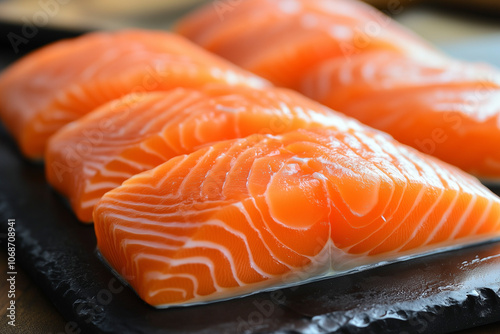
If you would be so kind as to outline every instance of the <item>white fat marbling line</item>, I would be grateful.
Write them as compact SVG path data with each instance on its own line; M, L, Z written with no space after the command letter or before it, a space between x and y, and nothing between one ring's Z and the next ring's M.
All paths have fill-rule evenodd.
M448 209L445 212L438 223L431 232L426 240L424 241L423 245L425 245L429 244L436 235L446 223L447 223L448 219L455 208L458 201L460 197L460 190L456 191L454 196L453 199L449 205Z
M107 178L120 178L124 180L129 179L132 175L127 171L123 171L111 170L107 168L105 167L107 166L93 166L93 168L88 172L92 171L92 173L85 173L86 176L91 176L86 180L93 183L91 184L99 184L92 182L92 181L90 177L94 176L95 175L97 171L99 171L101 175ZM102 182L104 181L98 181L100 182L98 183ZM141 169L144 169L144 165L143 168Z
M261 241L265 248L274 260L279 263L290 269L292 268L286 263L280 260L274 253L270 248L267 243L266 243L261 231L257 228L253 222L253 221L248 212L240 201L239 203L235 203L231 205L236 208L242 213L252 230L254 230L258 236L259 240ZM263 222L262 215L259 210L256 206L255 202L252 198L252 203L255 209L260 213ZM277 238L274 239L277 240Z
M81 72L76 76L79 80L87 82L97 78L100 76L101 72L106 71L106 68L116 61L116 59L123 59L123 55L122 53L127 50L115 48L107 48L104 52L100 53L98 58L93 57L92 62L86 64L87 66L81 70ZM113 43L110 38L109 43L111 44Z
M178 211L178 207L175 203L171 205L166 204L144 203L133 200L129 201L126 201L122 199L118 199L114 204L107 203L106 206L108 209L123 210L127 210L131 213L134 212L144 217L149 217L152 219L157 218L158 223L164 224L164 226L169 226L174 223L171 221L166 221L163 219L180 219L176 217L188 217L203 213L211 213L222 207L222 205L216 206L212 206L206 207L212 202L199 204L204 206L189 210ZM214 202L214 204L221 204L218 202Z
M140 109L139 117L135 116L130 119L128 123L130 124L148 119L150 120L143 123L141 122L141 127L137 134L141 136L152 135L158 131L154 129L161 123L168 123L172 117L173 109L175 110L175 105L179 103L179 98L181 101L192 100L185 97L179 92L174 91L173 93L164 95L161 99L156 99L152 105L147 104L147 108L145 111L143 106L138 106ZM145 102L151 102L150 100Z
M269 225L264 215L261 210L261 209L257 204L255 200L255 198L251 197L251 201L252 205L254 208L258 213L260 218L267 230L272 236L272 229ZM299 256L308 258L304 255L299 253L295 250L286 245L274 235L274 239L280 244L282 248L286 249L291 252ZM272 218L271 214L269 212L269 216Z
M221 253L229 263L232 275L233 278L237 281L238 285L242 286L246 285L240 278L238 275L235 261L230 249L221 245L221 244L209 241L201 241L191 239L183 245L182 249L198 249L196 248L205 249L212 249L217 251ZM180 264L184 264L184 262L180 262L183 260L178 260L173 263L171 262L172 265ZM213 275L213 279L215 280L215 276ZM270 277L266 275L265 277Z
M142 238L142 236L149 236L160 237L168 241L181 242L185 242L189 241L190 237L176 234L172 234L164 232L160 230L154 231L140 227L136 225L132 226L122 224L118 225L113 225L113 231L112 229L113 236L116 241L116 231L120 231L129 233L130 235L135 237ZM141 242L141 239L136 242ZM179 246L176 247L178 250Z
M435 212L435 209L440 205L445 205L447 201L447 198L445 197L446 191L443 189L438 189L439 193L440 193L438 197L434 202L427 210L421 218L408 239L401 247L396 250L396 252L400 252L405 246L413 240L425 225L430 215Z
M123 208L117 208L123 213L110 212L107 214L105 219L113 218L114 219L118 219L136 226L142 225L147 226L154 228L167 229L167 228L186 229L200 228L203 224L203 222L191 222L187 221L171 222L173 221L167 223L156 220L149 219L144 217L138 217L131 215L127 215L127 211L123 210ZM116 210L116 207L111 207L105 206L109 209L113 209ZM135 212L132 210L132 214Z
M456 236L458 233L462 228L471 214L476 204L478 197L479 196L473 195L467 207L463 212L462 216L459 221L455 224L455 228L453 230L450 234L450 236L448 240L452 240L456 239Z
M209 268L209 269L213 284L216 290L221 290L221 288L217 282L216 278L215 269L215 265L211 259L207 257L203 256L193 256L191 257L186 257L182 259L172 259L168 262L171 267L181 266L187 264L199 264L204 265ZM233 276L239 286L243 286L247 284L240 281L237 276ZM233 275L236 273L233 271Z
M488 201L488 204L486 208L485 208L481 217L474 227L471 232L472 235L476 234L481 226L485 223L493 207L494 202L492 201Z
M215 280L215 266L213 262L207 257L201 256L187 257L182 259L176 259L166 256L162 256L151 254L141 253L137 253L132 255L132 261L135 265L136 268L140 267L139 262L142 260L153 260L159 262L160 265L167 263L169 263L170 267L174 267L189 264L197 264L206 266L209 269L215 289L220 289ZM194 287L198 287L198 278L194 276L190 275L188 276L184 276L184 278L192 279ZM156 295L156 292L162 289L153 290L149 288L148 293L152 296ZM149 272L144 272L146 273L142 273L143 278L147 277ZM195 299L198 295L196 291L197 290L193 290L193 294L195 295ZM148 278L153 281L155 275L149 275L153 277ZM180 277L178 275L174 274L171 276L176 277L174 276ZM147 280L145 283L149 283Z
M205 222L206 226L210 225L220 227L224 229L228 232L239 238L245 244L245 248L248 256L250 260L250 265L252 269L253 269L262 276L268 278L272 276L263 270L263 269L259 267L255 261L247 236L243 233L232 228L223 222L219 220L210 220Z
M397 232L399 228L403 225L414 212L420 202L421 202L426 190L426 186L423 186L419 191L412 206L407 212L397 225L393 226L392 232L388 234L385 238L381 239L380 241L373 249L377 247L382 244L388 239L395 233ZM351 248L353 248L364 241L368 239L372 234L371 234L358 243L346 249L348 253ZM369 256L369 252L373 250L371 249L362 254L362 256ZM393 221L388 221L391 222Z
M150 139L152 139L152 137L151 137L147 140L143 141L139 144L139 148L144 152L150 155L157 157L162 160L166 162L169 158L165 156L163 152L156 147L151 147L150 144ZM168 145L163 137L160 137L168 148ZM143 164L147 167L149 165ZM157 166L153 166L151 168L155 167Z
M240 107L228 106L219 103L217 104L216 104L215 108L217 111L221 111L227 113L231 113L236 114L242 112L244 112L246 109L244 107Z
M160 178L154 184L148 185L150 189L155 189L160 188L167 187L168 181L173 172L177 171L180 168L185 168L185 164L190 162L191 159L188 158L188 155L177 156L182 158L182 160L178 161L176 165L174 166L166 173ZM152 176L156 176L159 172L159 168L156 168L151 170L150 169L149 174ZM129 179L132 180L133 178Z
M84 193L88 193L99 190L106 189L112 189L117 187L120 186L120 183L107 181L108 182L100 182L94 183L86 182L85 186L85 190Z
M196 290L197 291L199 287L198 277L190 274L166 274L162 272L158 271L150 271L144 274L144 279L149 282L154 281L164 281L173 278L185 278L191 280L193 283L193 294L197 296ZM184 289L168 287L162 289L152 290L148 291L148 296L153 297L158 294L169 291L173 291L182 292L185 298L188 292ZM214 286L218 292L221 289L214 281Z
M95 198L93 199L92 199L80 202L79 204L78 202L78 206L82 209L92 208L93 207L99 202L100 198Z
M175 288L164 288L162 289L152 290L148 291L148 295L149 297L153 297L158 294L160 293L177 292L181 292L184 299L187 295L187 291L185 289ZM178 275L176 276L181 277L188 278L188 276L182 275ZM192 280L193 276L189 276ZM153 278L149 279L151 280L155 279ZM197 294L193 294L196 296L197 296Z
M180 247L177 245L171 245L165 242L157 242L148 240L140 239L122 239L120 243L120 244L127 254L128 254L127 249L129 246L139 246L143 247L146 252L146 248L174 251L179 250ZM155 235L157 234L153 235L151 236L157 236Z
M191 165L188 169L188 173L184 175L184 179L178 187L176 194L181 199L183 194L187 183L191 181L191 178L200 172L200 170L207 172L207 170L212 168L211 163L212 159L216 158L212 156L215 150L212 146L207 148L206 152L200 157L196 160L195 164L190 163L191 159L187 161ZM163 180L165 183L162 182L156 185L158 186L168 186L168 177L173 170L172 170L167 174L168 176ZM181 167L182 164L177 164L176 169ZM186 166L182 166L182 167L186 168Z

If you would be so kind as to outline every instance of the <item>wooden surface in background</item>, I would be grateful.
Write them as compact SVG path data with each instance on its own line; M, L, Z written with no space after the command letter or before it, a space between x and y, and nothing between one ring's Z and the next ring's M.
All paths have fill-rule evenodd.
M470 8L477 10L492 10L500 12L500 1L496 0L361 0L381 8L387 8L389 4L398 3L402 5L414 5L424 3L431 4L446 5L451 7L455 7Z
M147 0L133 1L111 0L80 0L64 1L59 5L57 1L21 0L0 0L0 19L7 22L22 24L26 22L35 23L41 20L42 26L70 29L80 31L85 31L101 29L111 30L134 26L134 27L167 29L175 18L199 4L210 0ZM42 6L43 3L57 3L53 6Z

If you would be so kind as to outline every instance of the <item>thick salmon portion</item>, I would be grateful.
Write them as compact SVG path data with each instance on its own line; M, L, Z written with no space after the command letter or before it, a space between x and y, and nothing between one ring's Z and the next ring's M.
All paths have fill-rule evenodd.
M500 70L488 66L460 62L447 57L376 10L355 0L249 0L225 7L212 3L188 16L177 25L177 31L207 49L279 85L294 89L336 110L357 118L366 124L387 132L400 141L455 165L487 181L500 181L500 98ZM247 30L241 25L253 27Z
M155 168L132 177L104 195L94 211L95 228L99 250L108 263L132 286L142 299L156 307L183 305L242 295L264 288L277 287L311 277L327 275L361 265L473 242L500 235L500 200L474 178L458 169L397 142L384 134L374 131L313 129L294 131L279 135L253 135L246 138L221 142L186 155L178 156Z
M266 81L244 71L224 60L210 54L181 37L165 32L133 30L107 33L91 33L78 38L54 43L23 58L7 69L0 77L0 118L17 141L22 151L28 158L37 159L42 158L48 138L64 125L79 118L99 106L114 99L133 92L155 91L181 87L200 87L207 84L222 83L260 88L268 86Z
M210 4L182 20L176 27L176 31L201 45L208 50L225 58L270 80L280 86L298 89L303 75L312 67L325 60L339 57L346 59L355 54L376 50L390 50L403 53L413 53L415 48L409 41L418 39L403 29L380 29L378 22L382 21L386 25L391 24L377 11L362 3L343 0L329 1L320 0L300 1L250 0L220 9L217 3ZM428 47L423 43L417 47L419 52L426 53ZM371 25L365 26L368 21L377 26L373 32Z
M301 91L316 100L374 127L389 133L397 140L439 158L481 178L486 182L500 182L500 96L500 72L486 65L473 65L450 60L445 63L416 61L393 53L381 52L358 56L349 63L333 59L319 65L305 76Z
M214 85L200 90L180 88L165 92L154 92L128 95L105 105L61 129L50 139L46 154L46 173L48 182L61 193L68 197L75 213L81 221L90 222L94 206L104 193L116 187L133 175L155 167L175 156L192 152L203 145L208 145L217 141L244 137L254 133L277 134L301 128L321 127L342 130L362 129L366 127L354 120L331 110L292 91L274 88L263 90L222 85Z

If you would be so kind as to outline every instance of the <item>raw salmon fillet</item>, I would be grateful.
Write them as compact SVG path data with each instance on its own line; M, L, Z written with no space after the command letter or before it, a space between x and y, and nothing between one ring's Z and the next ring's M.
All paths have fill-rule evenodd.
M81 221L90 222L94 206L104 193L118 186L129 177L157 166L178 155L190 153L200 146L223 140L243 137L256 133L277 134L301 128L324 127L343 130L368 128L356 121L333 111L292 91L274 88L264 90L222 85L214 85L201 89L180 88L169 91L127 95L121 99L110 102L59 130L49 141L45 157L47 181L57 190L68 197L75 213Z
M500 235L500 200L473 177L458 169L397 142L387 135L373 131L315 129L298 130L275 136L259 134L206 146L188 155L178 156L155 168L134 176L104 195L94 211L95 228L99 251L112 268L127 281L146 302L157 307L184 305L233 297L272 287L276 288L312 277L326 276L357 266L469 243Z
M181 37L166 32L133 30L116 32L88 34L78 38L54 43L39 50L21 59L6 70L0 77L0 118L8 130L16 139L22 151L28 158L37 159L42 158L48 138L65 124L75 120L103 104L128 93L163 90L180 87L200 87L207 84L218 83L248 86L259 88L269 86L266 81L244 71L224 60L210 54Z
M500 181L500 71L489 66L460 62L445 56L380 12L360 2L351 0L249 0L234 4L214 2L188 16L179 23L176 30L207 49L281 86L292 88L334 109L356 118L366 124L387 132L400 141L452 164L487 181ZM390 3L388 9L397 12L403 6Z

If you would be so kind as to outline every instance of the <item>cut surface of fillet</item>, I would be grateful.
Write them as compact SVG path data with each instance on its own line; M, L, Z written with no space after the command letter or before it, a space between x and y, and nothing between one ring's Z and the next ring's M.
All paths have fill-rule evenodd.
M60 129L49 141L45 157L47 179L52 186L68 198L75 213L81 221L91 222L93 207L104 193L118 186L129 177L157 166L178 155L192 152L201 146L224 140L243 137L256 133L278 134L301 128L326 127L343 131L364 128L368 131L376 131L363 126L358 122L333 111L292 91L274 88L264 90L222 85L213 85L200 89L179 88L169 91L132 94L106 104L76 121Z
M202 148L188 155L178 156L155 168L130 178L119 187L105 194L95 208L94 219L99 251L112 268L127 281L143 300L156 307L183 305L239 296L269 288L275 288L309 278L326 276L362 265L464 245L500 235L500 200L474 178L458 169L397 142L382 133L352 130L342 131L315 129L298 130L275 136L257 134L246 138L226 141Z
M42 157L48 138L60 128L71 121L75 120L105 103L126 94L163 90L180 87L200 87L207 84L220 83L249 86L260 88L268 86L267 82L209 53L181 37L167 32L139 30L128 30L124 31L92 33L76 38L53 43L34 52L19 60L4 71L0 77L0 118L10 133L15 137L21 150L28 158L38 159Z
M374 8L355 0L254 0L243 2L225 14L222 21L216 6L205 6L182 19L177 26L177 31L207 49L269 80L277 85L294 89L331 108L356 118L365 124L389 133L397 140L454 165L488 182L500 182L500 70L484 64L473 64L451 59Z

